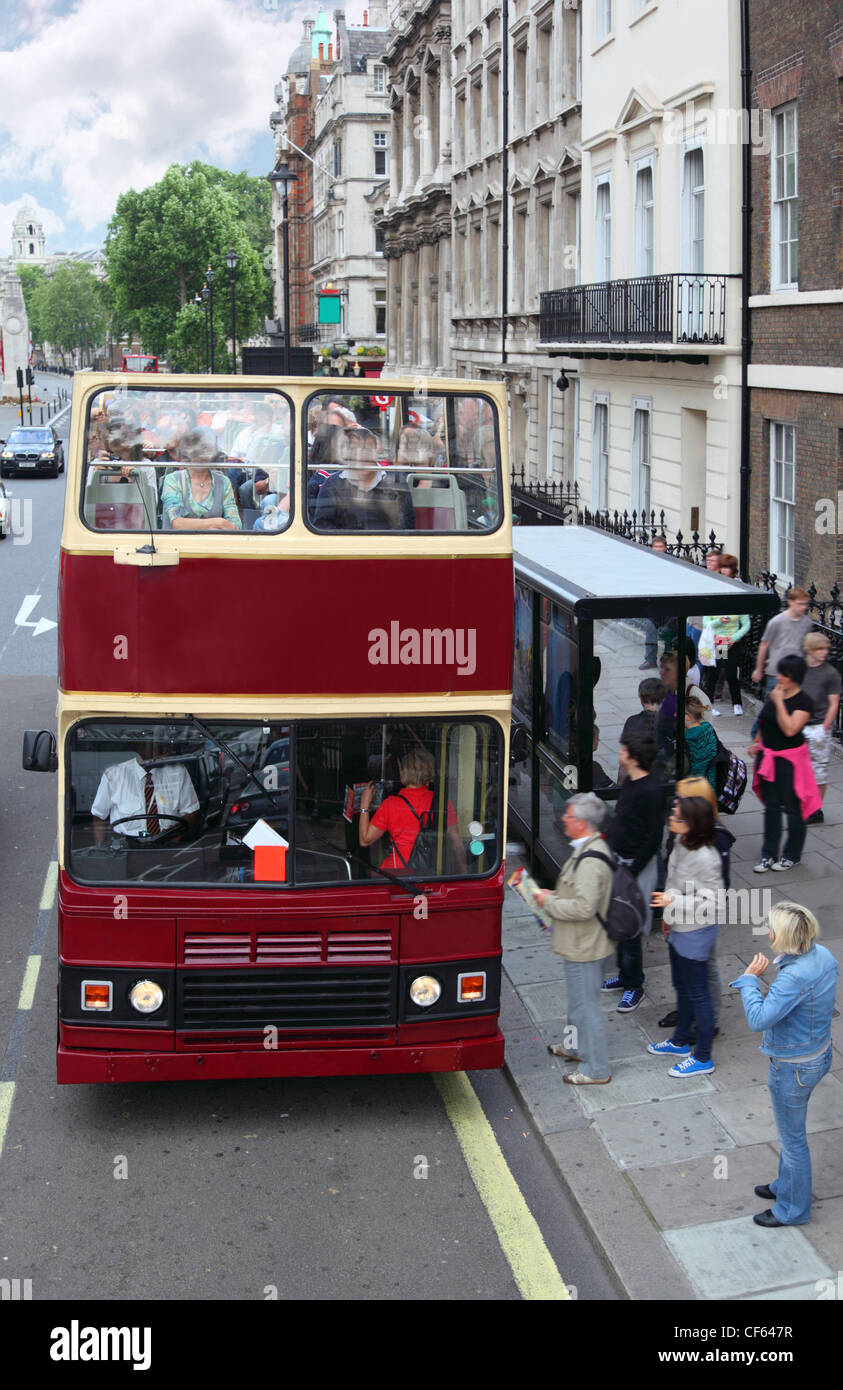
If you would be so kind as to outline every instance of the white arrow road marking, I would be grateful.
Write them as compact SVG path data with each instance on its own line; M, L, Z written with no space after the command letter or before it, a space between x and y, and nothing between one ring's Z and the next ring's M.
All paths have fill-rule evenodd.
M40 618L35 622L28 620L31 613L41 600L41 595L26 595L15 618L15 626L33 628L32 636L37 636L57 626L56 622L45 617Z

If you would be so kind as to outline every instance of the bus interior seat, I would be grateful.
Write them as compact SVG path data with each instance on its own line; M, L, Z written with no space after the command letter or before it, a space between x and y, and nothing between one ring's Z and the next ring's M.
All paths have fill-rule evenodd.
M441 531L446 530L463 531L467 529L467 511L465 497L456 476L430 472L408 472L406 478L414 511L416 529ZM423 479L432 483L432 487L420 487L419 482Z
M85 521L98 530L128 530L141 531L157 528L158 500L156 491L142 475L125 481L117 475L104 472L95 475L88 481L85 491Z

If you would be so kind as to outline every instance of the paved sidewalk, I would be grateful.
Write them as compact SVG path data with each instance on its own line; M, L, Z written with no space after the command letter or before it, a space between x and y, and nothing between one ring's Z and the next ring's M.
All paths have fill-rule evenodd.
M777 1172L778 1148L766 1081L768 1063L746 1021L738 992L727 988L758 950L768 949L767 935L753 936L752 924L722 927L717 945L723 989L719 1036L714 1040L715 1073L682 1081L668 1077L669 1061L647 1054L647 1043L670 1036L656 1021L674 1006L666 943L658 930L644 945L645 997L637 1012L617 1014L618 993L604 996L612 1075L609 1086L593 1088L566 1087L562 1079L569 1066L547 1054L547 1044L563 1040L567 1006L563 962L551 950L550 939L511 889L504 908L502 1027L507 1039L506 1065L566 1184L631 1299L814 1299L832 1296L818 1281L835 1280L843 1265L843 1016L833 1020L833 1067L812 1096L808 1117L815 1200L808 1225L768 1230L755 1225L750 1217L768 1205L754 1195L754 1185L771 1181ZM730 857L732 889L770 890L772 902L791 899L810 907L820 919L823 944L843 960L843 758L833 758L823 825L809 827L803 862L789 873L754 875L761 848L762 808L749 787L737 815L723 820L737 838ZM753 715L733 718L730 704L720 700L716 729L723 743L744 757Z

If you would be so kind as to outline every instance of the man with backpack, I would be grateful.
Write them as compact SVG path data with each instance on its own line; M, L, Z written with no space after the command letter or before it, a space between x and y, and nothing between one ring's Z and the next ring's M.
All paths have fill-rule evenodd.
M620 745L619 762L626 776L619 793L609 836L610 844L621 862L628 865L638 884L644 903L648 905L656 884L658 872L658 856L664 832L664 787L653 769L659 753L656 739L648 733L629 733ZM605 979L602 985L603 991L622 991L617 1012L633 1012L642 1001L644 980L641 933L634 937L617 943L617 973ZM649 935L652 918L648 909L645 917L644 934Z
M561 822L572 849L553 890L542 890L536 898L554 921L552 949L564 959L568 999L568 1021L574 1031L575 1043L571 1049L556 1043L548 1048L553 1055L578 1064L577 1069L562 1078L569 1085L607 1084L611 1080L605 1022L600 1003L600 987L605 960L611 953L611 944L604 925L609 910L614 878L614 859L601 832L606 816L606 805L593 793L576 793L568 802Z

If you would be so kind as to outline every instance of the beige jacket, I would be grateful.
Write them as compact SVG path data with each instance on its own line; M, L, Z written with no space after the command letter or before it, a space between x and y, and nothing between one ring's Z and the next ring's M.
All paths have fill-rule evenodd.
M614 867L608 862L604 865L591 857L577 869L578 859L587 851L596 851L610 859L611 851L602 835L594 834L571 855L561 872L552 895L545 901L545 909L554 920L552 947L555 952L567 960L579 962L601 960L613 953L613 947L596 914L605 919L611 895Z

